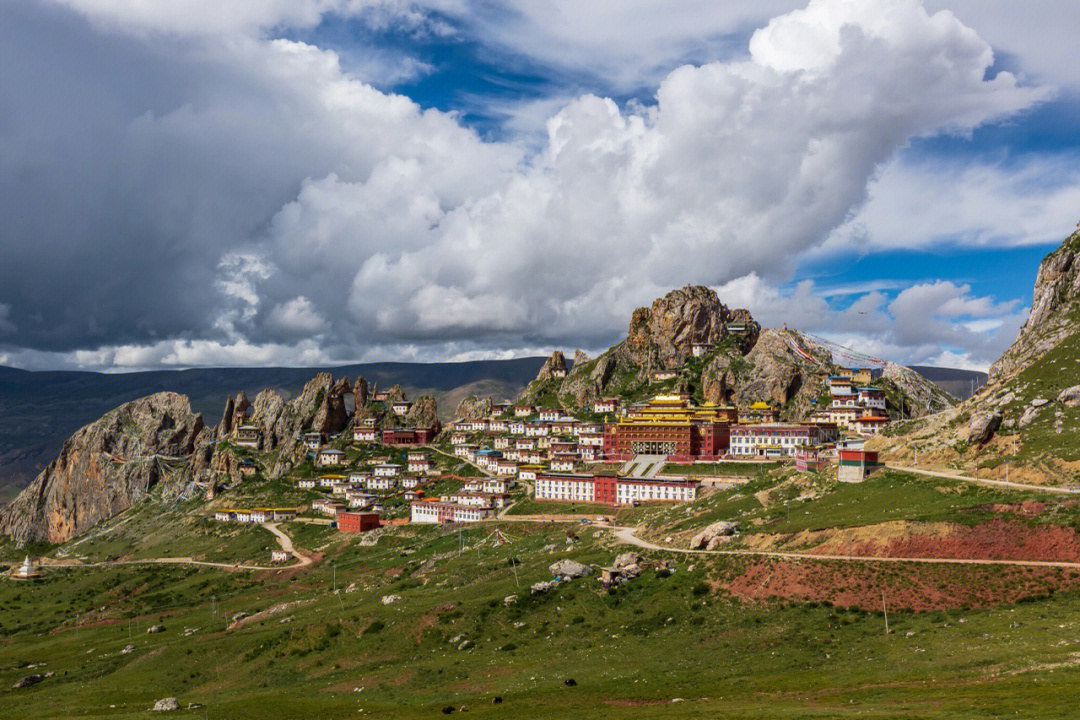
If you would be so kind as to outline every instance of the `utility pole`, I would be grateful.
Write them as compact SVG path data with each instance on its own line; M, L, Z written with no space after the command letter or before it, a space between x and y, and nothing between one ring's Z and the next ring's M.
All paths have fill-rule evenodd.
M887 636L889 632L886 601L885 600L885 594L883 590L882 595L883 607L883 611L885 623L885 633Z

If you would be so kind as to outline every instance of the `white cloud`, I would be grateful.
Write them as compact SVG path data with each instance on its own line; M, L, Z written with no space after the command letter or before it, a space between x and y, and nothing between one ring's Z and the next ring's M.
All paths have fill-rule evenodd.
M408 98L380 92L342 69L338 55L306 44L262 37L278 24L311 25L323 12L363 12L358 6L322 3L216 6L67 0L67 4L134 34L105 68L65 63L60 78L82 69L102 116L87 124L60 84L38 77L35 92L51 93L46 117L79 141L61 176L25 186L42 208L64 202L88 204L64 234L51 214L17 231L42 239L29 256L14 258L25 283L13 307L25 307L38 285L34 265L75 294L86 293L90 322L72 321L58 302L35 335L16 317L26 347L49 341L58 353L77 348L117 348L110 362L182 364L247 355L250 361L270 347L291 358L309 352L295 336L304 325L325 338L320 357L355 356L361 336L369 346L440 355L559 342L594 347L622 332L631 308L686 282L720 284L751 275L775 285L864 201L868 180L913 137L965 131L1026 109L1049 95L1003 72L989 77L992 49L948 12L929 16L915 0L817 0L752 35L749 59L679 67L662 78L653 105L621 108L611 99L583 94L548 118L545 144L533 155L517 143L485 142L451 114L422 109ZM127 288L98 288L87 266L56 279L56 263L79 239L94 251L108 239L104 270L121 258L136 269ZM668 24L645 7L661 44L687 31L681 19ZM880 294L869 294L848 325L860 328L880 313ZM49 167L33 150L56 151L44 141L24 144L27 167ZM19 283L0 272L0 288L17 293ZM800 319L817 306L808 287ZM147 31L192 35L146 39ZM113 80L114 73L135 73L128 82ZM87 142L91 129L105 140Z
M892 297L878 290L867 291L839 310L826 301L831 292L819 290L812 281L802 281L789 291L782 291L752 274L715 288L726 304L748 307L758 320L769 326L788 325L873 357L911 364L926 364L984 370L998 357L1015 337L1028 312L1016 301L998 302L989 297L973 295L970 287L943 280L909 285Z
M1080 213L1080 157L1034 155L1015 161L964 160L951 158L893 159L870 185L868 202L851 218L843 224L820 249L823 254L857 249L921 248L948 242L969 246L1014 246L1055 242L1073 230Z

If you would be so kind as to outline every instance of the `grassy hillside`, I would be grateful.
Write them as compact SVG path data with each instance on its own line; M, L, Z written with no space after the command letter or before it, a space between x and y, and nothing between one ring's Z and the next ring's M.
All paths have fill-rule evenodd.
M466 527L397 526L373 536L347 536L325 527L293 522L282 525L317 560L312 567L284 572L232 572L210 568L124 565L52 569L37 583L0 582L0 718L143 718L157 698L176 696L180 718L433 718L449 707L482 718L789 718L859 716L880 718L1071 717L1080 696L1074 677L1080 651L1080 573L1070 569L800 560L644 551L641 576L608 590L594 574L531 596L529 585L552 578L547 566L563 557L602 567L626 550L608 530L575 524L512 522ZM1066 548L1079 559L1077 508L1066 499L884 472L862 485L839 485L829 476L800 476L773 466L741 486L707 495L689 506L630 508L619 513L620 523L640 523L642 534L683 547L682 538L716 519L737 520L743 528L732 547L836 548L837 537L869 536L902 522L933 532L937 552L950 552L949 532L976 532L1001 522L1026 533L1056 533L1057 542L1038 551ZM110 530L64 548L68 555L102 556L204 553L260 560L274 540L259 527L239 529L193 519L209 507L174 505L163 510L150 501L109 523ZM30 689L8 689L30 673L52 673ZM253 501L269 490L254 481L246 491ZM116 537L126 537L132 546L109 549ZM0 554L15 560L18 551L5 545Z

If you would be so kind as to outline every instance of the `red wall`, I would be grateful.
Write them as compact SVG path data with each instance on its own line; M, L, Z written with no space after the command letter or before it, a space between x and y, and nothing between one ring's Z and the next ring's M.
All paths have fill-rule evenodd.
M343 532L363 532L376 529L381 525L378 513L338 512L337 517L338 529Z

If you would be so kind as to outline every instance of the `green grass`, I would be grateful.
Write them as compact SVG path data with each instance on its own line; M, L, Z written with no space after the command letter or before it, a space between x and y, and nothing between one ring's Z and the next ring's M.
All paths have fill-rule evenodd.
M754 477L761 476L777 469L784 464L777 462L748 462L731 461L727 462L681 464L669 463L664 465L661 474L668 475L684 475L688 476L701 475L724 477Z
M992 609L921 613L890 611L888 637L880 614L804 603L747 604L709 590L709 581L741 572L742 559L673 557L676 573L666 578L650 570L614 593L601 592L594 577L575 581L544 595L529 597L527 585L549 577L547 565L563 556L606 565L618 551L588 528L568 548L565 527L507 524L509 544L492 546L489 528L401 528L369 548L348 537L327 547L329 561L292 577L178 568L131 568L55 571L36 584L0 583L0 694L0 718L142 718L156 699L169 695L204 708L174 713L177 717L248 718L435 717L444 706L469 707L469 717L492 718L787 718L864 716L873 718L1072 717L1080 694L1074 670L1041 667L1070 661L1080 629L1080 595L1065 591L1045 600ZM265 610L283 603L297 605L226 632L232 614ZM25 673L46 670L55 674L29 690L6 690ZM449 640L461 635L475 645L460 651ZM379 602L388 593L404 598L391 606ZM149 636L144 630L160 622L166 631ZM502 599L513 592L520 601L507 607Z
M599 515L614 516L617 508L604 504L549 501L538 501L529 497L518 500L510 509L507 514L519 516L524 515L555 514L564 514Z

